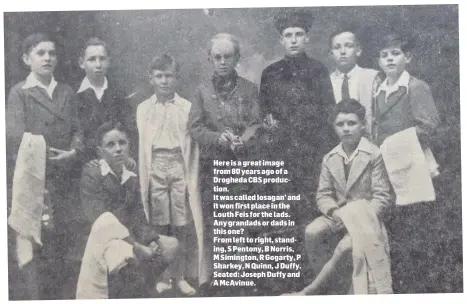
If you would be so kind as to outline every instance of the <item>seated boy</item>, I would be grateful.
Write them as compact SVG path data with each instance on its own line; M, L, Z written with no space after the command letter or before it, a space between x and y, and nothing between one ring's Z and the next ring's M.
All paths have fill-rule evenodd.
M393 193L379 149L362 136L365 130L365 107L355 100L350 99L342 101L336 105L334 128L341 142L324 157L317 193L317 205L323 216L319 217L307 226L305 233L306 248L308 257L317 276L312 283L303 289L299 294L318 294L322 291L334 269L343 258L351 254L353 249L354 265L356 253L356 239L367 238L373 233L385 243L381 245L383 257L389 262L389 256L386 249L387 239L384 227L380 222L384 211L393 203ZM354 210L363 211L362 217L368 215L369 221L376 221L377 231L363 230L365 237L355 234L355 224L365 227L360 221L346 220ZM333 234L343 235L330 260L323 266L319 259L324 256L319 251L324 243L328 242ZM388 262L384 278L373 273L375 280L380 278L386 282L386 291L378 291L378 293L390 292L390 272L388 275ZM372 262L371 255L365 251L365 258ZM356 273L360 269L354 269L354 284ZM362 209L361 201L365 202ZM354 208L359 205L360 210ZM363 217L361 221L366 221Z
M106 122L96 132L99 145L97 149L98 154L101 158L98 167L88 166L84 168L80 186L81 199L86 215L93 226L86 247L81 267L77 290L77 298L137 297L146 295L140 286L150 286L150 279L140 275L142 269L147 269L154 276L155 268L161 272L169 261L173 260L178 241L173 238L160 235L148 225L140 198L138 178L134 172L128 170L124 164L128 156L130 145L127 130L118 122ZM107 286L107 273L112 273L113 268L118 269L122 267L122 278L112 281L117 285L126 287L133 286L140 291L135 291L130 288L120 289ZM125 260L138 261L140 268L132 264L125 266ZM145 260L153 260L151 264L139 263ZM117 292L109 294L109 290Z

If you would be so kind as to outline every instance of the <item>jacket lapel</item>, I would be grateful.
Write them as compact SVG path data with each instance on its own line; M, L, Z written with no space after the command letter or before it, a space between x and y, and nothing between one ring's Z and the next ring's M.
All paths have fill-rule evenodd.
M40 104L47 110L51 113L59 118L64 120L65 118L60 109L62 105L65 100L65 98L58 98L56 102L52 101L44 89L36 87L35 87L27 89L29 90L29 94L32 98L35 101ZM54 94L58 94L58 84L55 89Z
M399 87L398 90L392 93L387 97L387 101L384 105L384 106L380 112L379 116L381 116L388 112L395 105L400 101L402 96L404 96L407 92L407 88L405 87ZM378 96L378 98L382 95L382 91ZM381 98L381 99L384 104L384 98ZM378 100L379 104L382 101ZM380 104L377 105L380 106Z
M120 189L121 188L119 183L118 178L111 173L108 173L107 175L103 177L104 179L103 185L106 190L107 191L113 195L115 195L115 193L119 193Z
M330 156L328 162L328 167L335 180L342 190L345 190L346 186L346 182L344 168L343 160L341 156L336 153Z
M355 183L361 175L369 163L371 159L371 154L361 151L360 150L353 160L346 184L345 190L346 194Z

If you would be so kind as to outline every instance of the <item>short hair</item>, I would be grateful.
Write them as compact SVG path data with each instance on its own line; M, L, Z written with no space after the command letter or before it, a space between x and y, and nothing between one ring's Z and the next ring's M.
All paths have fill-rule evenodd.
M338 114L342 113L347 114L356 114L362 124L366 123L365 122L366 109L365 108L361 103L354 99L344 99L335 105L334 111L333 114L333 121L335 120L338 115Z
M94 137L94 144L96 148L101 146L102 144L103 139L106 134L112 130L117 130L125 134L130 141L130 130L123 124L120 121L116 120L111 120L102 124L97 130Z
M207 47L207 52L209 56L211 56L211 52L213 47L215 43L219 41L226 40L232 43L237 61L240 57L240 44L238 40L234 35L227 33L219 33L215 35L209 40Z
M50 42L54 43L55 47L57 46L56 40L49 34L47 33L38 32L40 33L35 33L31 34L24 39L22 45L22 49L21 47L22 54L29 54L32 49L42 42Z
M167 53L165 53L159 57L154 57L150 64L149 71L150 75L151 74L156 70L162 71L166 71L172 69L178 74L180 69L179 65L175 60L173 56Z
M361 42L359 37L358 30L356 27L349 26L347 27L341 27L332 32L329 37L328 42L329 47L332 48L332 44L333 38L343 33L344 33L348 32L353 34L355 38L355 42L360 46L361 46Z
M108 55L110 54L109 49L107 43L103 40L97 37L92 37L85 42L81 50L80 51L80 57L84 58L85 54L86 51L89 46L100 46L104 47Z
M314 21L314 17L312 13L308 9L302 8L285 8L280 11L275 15L274 20L274 24L276 28L281 35L285 29L292 27L299 27L305 30L307 33L312 26Z
M378 52L382 50L383 49L390 47L400 47L403 52L408 52L412 51L415 46L414 39L408 35L399 33L397 32L391 32L387 34L382 36L379 40L377 46L377 50Z

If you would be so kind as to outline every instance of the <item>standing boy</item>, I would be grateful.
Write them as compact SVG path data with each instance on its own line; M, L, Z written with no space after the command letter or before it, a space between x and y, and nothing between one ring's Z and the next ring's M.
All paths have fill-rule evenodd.
M334 96L337 103L342 100L351 98L360 102L366 108L366 134L371 136L371 127L373 119L372 111L373 89L377 82L378 71L371 69L361 67L356 63L362 53L362 49L360 41L357 37L355 30L342 28L337 30L330 35L329 39L330 55L335 65L335 69L330 75L331 82L333 87Z
M319 163L326 150L325 146L334 136L328 122L328 112L334 101L329 74L325 66L320 62L309 57L305 51L306 45L309 41L309 33L313 20L312 14L304 9L281 12L276 16L275 25L280 35L280 41L285 51L285 57L281 60L268 66L262 73L260 90L260 112L262 119L266 118L267 124L275 130L272 136L272 146L268 149L274 151L274 159L284 159L296 192L305 192L304 189L314 189L319 171ZM311 183L306 182L311 179Z
M107 73L111 63L111 60L107 43L100 39L94 37L85 42L80 54L79 61L80 68L84 70L85 74L77 93L80 100L79 115L82 122L86 148L86 152L84 156L84 163L97 157L95 150L94 136L95 131L105 122L110 121L120 121L130 127L131 113L131 108L123 93L112 83L108 84Z
M172 289L172 279L175 279L175 287L184 295L193 295L196 291L184 278L190 275L190 262L197 259L201 263L203 258L202 251L203 233L200 196L198 186L198 146L191 139L187 130L187 123L191 105L189 101L180 97L176 92L176 87L179 74L179 65L170 55L165 54L151 62L149 72L150 81L153 86L155 94L140 104L137 110L137 124L139 132L139 164L141 193L145 211L151 225L157 227L160 233L167 234L170 230L180 243L179 253L175 261L164 275L163 279L155 285L159 293Z
M376 145L381 145L385 139L399 132L414 127L420 146L424 149L430 147L439 124L440 120L430 88L427 83L414 77L408 73L406 69L412 58L414 45L410 39L398 33L391 33L382 37L379 42L379 57L378 62L386 77L377 91L374 100L374 137ZM392 235L392 240L398 245L392 254L396 262L394 266L395 292L429 292L425 289L415 290L406 288L415 285L410 282L422 282L426 276L425 272L432 263L428 259L424 253L431 242L430 230L434 226L436 210L434 208L434 202L423 202L398 207L393 216L388 222L388 227ZM410 252L410 259L405 252Z
M76 118L78 103L76 95L68 85L56 81L53 74L58 61L55 41L48 34L36 33L27 37L23 43L23 61L30 70L29 76L11 89L7 102L6 117L7 160L9 171L14 169L12 210L9 216L8 222L15 232L17 254L20 276L25 281L15 286L26 288L18 295L18 299L54 299L61 298L61 285L65 268L63 261L66 236L64 232L70 214L66 207L71 187L71 170L83 147L83 139L79 122ZM44 203L50 207L47 212L44 207Z

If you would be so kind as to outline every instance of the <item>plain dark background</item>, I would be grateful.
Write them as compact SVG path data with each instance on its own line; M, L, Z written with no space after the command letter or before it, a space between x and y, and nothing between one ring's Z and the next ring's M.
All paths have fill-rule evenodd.
M75 86L79 84L84 74L77 64L80 47L89 37L98 36L107 41L111 48L112 66L108 76L119 84L128 94L141 91L147 84L147 66L152 57L168 51L175 56L181 64L180 94L190 99L201 78L210 75L211 71L207 59L206 46L210 37L219 32L227 32L237 36L241 44L242 57L238 69L239 74L259 84L262 68L284 56L278 39L279 35L273 25L273 18L279 8L237 8L233 9L214 9L212 16L205 15L202 9L181 10L103 11L69 12L13 12L4 14L5 44L5 91L7 95L12 86L26 77L28 72L21 61L20 46L23 39L30 33L44 31L55 33L59 38L60 50L56 78ZM433 6L324 7L309 8L316 17L313 27L310 31L311 38L307 50L309 55L324 62L331 69L328 54L328 35L341 24L350 24L359 26L364 52L360 59L360 65L377 69L373 41L386 30L390 28L409 33L415 37L417 46L408 72L427 82L431 87L443 124L438 133L438 143L434 150L443 172L436 182L438 197L435 208L436 214L426 224L432 236L432 243L417 254L425 254L431 259L429 264L419 266L426 275L426 280L422 282L407 280L401 283L400 292L462 292L462 254L460 120L459 71L459 25L457 4Z

